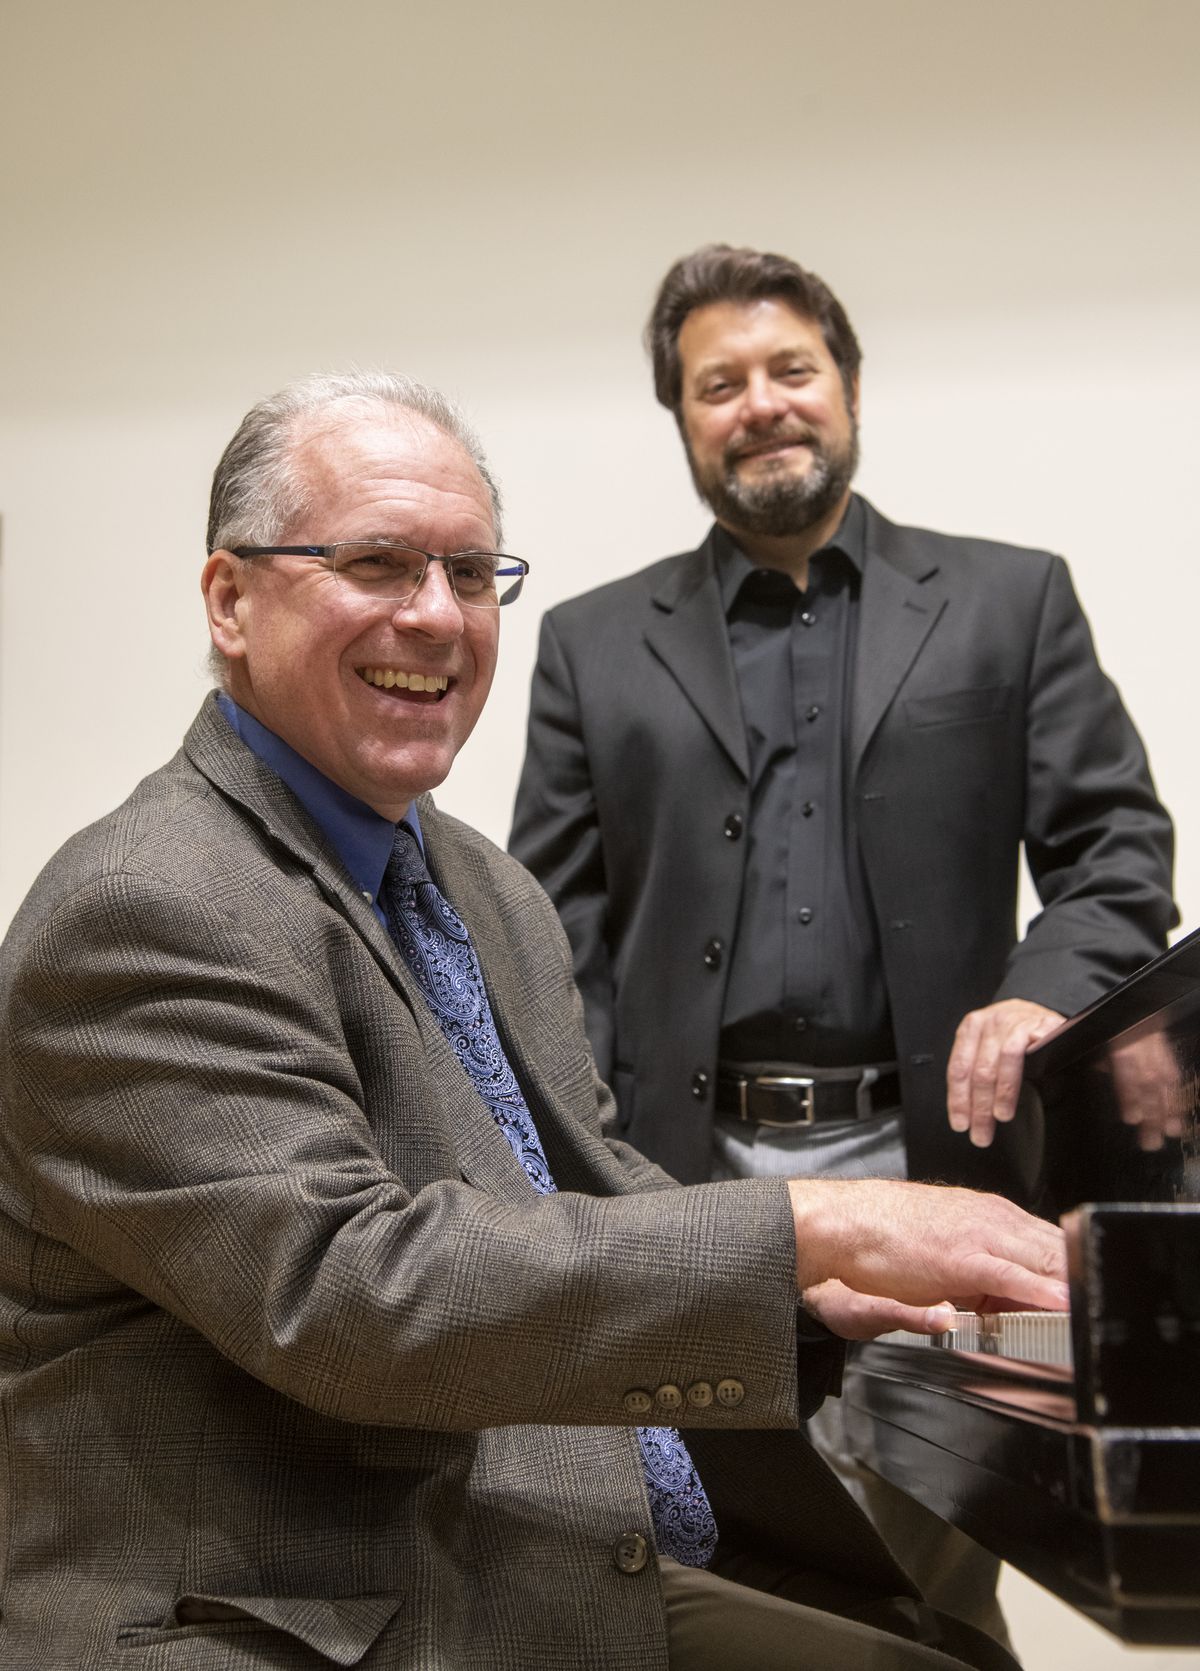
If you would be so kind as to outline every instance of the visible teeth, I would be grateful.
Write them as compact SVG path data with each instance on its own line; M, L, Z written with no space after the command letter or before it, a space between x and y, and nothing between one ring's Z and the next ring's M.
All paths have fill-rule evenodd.
M389 668L365 668L360 673L365 682L377 688L397 688L425 692L442 692L448 688L448 675L410 673Z

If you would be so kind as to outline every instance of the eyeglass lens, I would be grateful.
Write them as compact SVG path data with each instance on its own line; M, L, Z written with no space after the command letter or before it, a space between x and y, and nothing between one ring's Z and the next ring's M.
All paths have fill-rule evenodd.
M430 561L441 562L458 601L481 607L496 607L518 592L524 576L521 566L514 562L506 563L499 554L486 552L465 552L446 557L432 557L406 547L378 542L343 542L334 547L333 566L337 578L365 594L382 599L401 601L415 593Z

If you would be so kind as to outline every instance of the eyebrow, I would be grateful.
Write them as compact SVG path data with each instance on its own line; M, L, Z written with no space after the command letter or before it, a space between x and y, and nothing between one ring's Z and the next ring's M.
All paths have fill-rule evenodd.
M769 355L767 363L772 364L785 360L799 360L816 365L818 357L809 346L800 344L782 346ZM695 380L699 381L708 376L726 373L731 370L740 368L742 361L734 356L701 362L694 370L692 374Z
M403 537L394 534L368 533L335 542L331 540L328 544L364 543L402 546L424 555L428 555L424 547L414 543L407 535ZM447 556L457 556L478 552L504 556L495 545L486 545L471 544L441 554Z

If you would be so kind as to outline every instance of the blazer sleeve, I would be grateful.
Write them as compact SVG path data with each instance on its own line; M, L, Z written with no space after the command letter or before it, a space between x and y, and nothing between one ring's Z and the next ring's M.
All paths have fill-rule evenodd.
M254 1378L337 1420L462 1431L524 1423L631 1426L627 1390L736 1374L747 1390L738 1410L688 1411L689 1426L788 1427L798 1422L793 1233L783 1184L756 1181L683 1189L666 1186L602 1197L578 1191L504 1199L461 1179L437 1109L438 1081L414 1046L410 1013L397 995L395 1031L353 1041L302 909L268 943L251 929L260 902L239 899L233 867L226 898L208 899L157 876L123 870L88 882L63 902L9 960L2 1158L5 1202L37 1241L21 1272L51 1310L136 1317L148 1303L178 1318ZM401 1049L412 1057L389 1082L388 1108L364 1105L363 1066ZM396 1153L411 1155L412 1179L384 1163L376 1123L390 1122Z
M1024 996L1067 1014L1075 1013L1165 948L1167 933L1179 920L1172 896L1173 834L1170 818L1156 796L1144 748L1117 690L1098 664L1088 623L1079 604L1065 563L1057 557L1049 566L1033 651L1027 711L1027 796L1024 833L1026 858L1043 907L1010 957L997 998Z
M575 975L584 1003L586 1026L602 1079L611 1080L615 1061L614 982L606 935L608 899L601 833L580 705L567 651L561 640L552 613L543 618L532 685L526 752L517 790L509 849L538 879L556 907L571 944Z

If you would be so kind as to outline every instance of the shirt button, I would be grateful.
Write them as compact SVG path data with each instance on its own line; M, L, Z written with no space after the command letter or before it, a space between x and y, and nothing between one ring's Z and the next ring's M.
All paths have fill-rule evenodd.
M803 803L801 810L803 818L808 818L812 816L815 810L815 802L807 801Z
M623 1405L627 1414L634 1416L641 1416L647 1414L652 1407L653 1401L648 1391L634 1388L626 1392L623 1399Z
M718 1382L716 1389L716 1396L719 1403L728 1408L735 1408L740 1405L744 1398L745 1392L743 1384L735 1378L727 1378Z
M655 1403L664 1410L677 1411L683 1404L683 1395L680 1388L673 1384L664 1384L657 1389L655 1396Z
M744 829L744 817L739 813L735 812L728 815L724 822L723 831L725 837L731 841L739 841Z
M693 1383L688 1387L686 1395L688 1404L694 1408L699 1409L707 1408L713 1401L713 1390L711 1384L706 1381L698 1381Z
M804 907L799 910L797 914L798 919L801 924L806 926L812 922L814 913L812 909L808 907Z
M805 718L808 723L813 723L820 716L821 710L820 705L812 704L806 711Z
M691 1081L691 1094L696 1101L704 1101L707 1096L709 1081L709 1075L704 1070L697 1070L693 1075Z
M703 960L707 968L713 971L718 970L721 966L724 947L722 939L714 937L706 945L703 956Z
M800 620L807 627L811 627L815 622L816 618L813 612L807 610L801 611Z
M622 1573L634 1574L640 1571L647 1565L648 1549L647 1541L642 1534L635 1532L626 1532L617 1539L613 1547L613 1562Z

